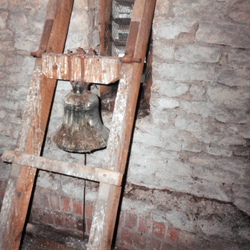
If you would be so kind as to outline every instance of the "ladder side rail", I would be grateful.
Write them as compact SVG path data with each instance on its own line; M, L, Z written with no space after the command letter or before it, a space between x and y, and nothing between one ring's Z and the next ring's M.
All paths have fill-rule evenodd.
M37 170L32 168L13 164L9 180L3 201L0 217L0 250L18 249L19 247L26 218L31 196ZM18 142L18 150L31 154L40 155L45 133L56 84L56 80L48 79L42 74L42 66L41 59L37 57L35 64L24 112ZM54 19L53 24L47 48L56 53L61 53L63 50L73 5L73 0L50 0L47 9L46 19Z
M143 63L146 53L151 27L156 0L135 0L131 24L134 22L134 26L130 25L129 37L133 31L131 27L138 27L138 31L134 28L136 34L136 38L134 44L127 44L126 50L130 53L131 52L134 57L143 59L141 63L123 64L122 68L122 72L115 104L110 135L107 148L107 155L105 159L105 168L111 170L124 174L127 161L136 108L140 85L141 76L143 68ZM92 224L88 246L88 250L109 250L111 247L114 230L121 191L121 187L117 187L109 184L100 183L99 191Z

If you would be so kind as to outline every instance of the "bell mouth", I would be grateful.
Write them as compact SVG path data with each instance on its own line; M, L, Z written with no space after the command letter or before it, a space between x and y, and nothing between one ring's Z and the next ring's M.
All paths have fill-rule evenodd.
M101 130L97 130L96 128L91 126L87 124L79 129L80 130L73 131L72 128L64 124L62 124L62 125L56 133L54 137L53 136L53 141L55 142L59 149L69 152L74 153L90 153L96 150L102 149L106 147L109 134L109 131L104 125Z

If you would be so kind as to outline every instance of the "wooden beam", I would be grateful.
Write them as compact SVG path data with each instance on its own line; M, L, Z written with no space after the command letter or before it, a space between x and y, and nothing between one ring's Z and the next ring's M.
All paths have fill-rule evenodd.
M56 80L47 79L42 73L42 63L39 57L36 61L28 94L20 132L18 142L18 147L19 151L36 155L40 155L45 133L56 84ZM0 216L0 249L9 250L17 250L19 247L31 196L32 191L37 170L24 166L20 166L13 164L9 181L6 190ZM47 9L46 19L53 19L53 24L47 48L56 53L62 53L64 46L73 5L73 0L50 0Z
M111 56L112 46L112 0L100 0L100 55L103 56Z
M112 54L112 0L100 0L100 55L103 56L111 56ZM99 95L101 99L104 95L108 93L112 90L112 86L105 86L101 85L99 88Z
M79 164L69 163L61 161L46 158L22 153L15 151L5 151L2 156L2 160L9 163L28 166L28 167L40 169L57 173L89 180L94 181L106 183L112 185L121 186L123 175L120 173L99 168L96 166L90 167L92 166L83 166Z
M42 55L42 70L44 75L49 78L53 79L57 79L75 81L83 81L93 83L107 84L115 82L120 79L120 75L121 61L119 58L107 57L94 56L82 55L76 55L66 54L64 55L51 53L47 53Z
M105 159L105 168L117 172L124 173L126 166L134 120L137 102L140 86L140 81L144 64L142 61L141 63L123 64L121 71L123 72L120 81L112 121L112 126L110 132L107 149L107 155ZM118 202L117 201L120 197L121 188L101 183L99 189L97 202L91 228L88 250L109 250L111 246L116 219L118 206ZM132 18L131 22L138 23L138 31L136 31L136 38L133 43L129 44L129 49L132 48L134 57L144 59L146 54L147 47L155 5L155 0L135 0ZM129 33L130 36L131 29Z

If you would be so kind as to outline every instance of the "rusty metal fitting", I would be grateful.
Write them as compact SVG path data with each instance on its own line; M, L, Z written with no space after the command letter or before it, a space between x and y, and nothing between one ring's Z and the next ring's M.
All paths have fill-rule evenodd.
M142 61L142 59L140 58L135 58L130 55L126 55L122 57L121 60L123 63L141 63Z
M37 50L39 51L33 52L31 52L30 55L37 58L41 58L43 53L44 52Z
M97 55L97 52L92 48L90 48L87 54L89 56L93 56Z
M76 51L77 53L82 54L86 54L86 53L83 49L83 48L78 47L78 49Z

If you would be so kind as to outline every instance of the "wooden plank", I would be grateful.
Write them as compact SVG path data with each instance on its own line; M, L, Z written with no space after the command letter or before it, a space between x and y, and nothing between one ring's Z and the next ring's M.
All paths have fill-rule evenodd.
M116 82L120 77L121 60L117 58L109 57L92 56L84 55L85 56L74 55L70 56L69 54L65 55L51 53L47 53L42 55L42 64L43 74L47 77L53 79L57 79L75 81L80 81L84 80L85 82L105 84Z
M36 59L36 60L30 87L28 94L20 132L18 142L18 147L19 151L36 155L40 155L52 101L56 84L56 81L48 79L42 74L42 67L41 59ZM9 249L14 250L19 248L20 242L32 191L37 170L35 169L24 166L20 166L13 164L9 181L6 190L0 216L0 249L9 250ZM50 0L48 4L46 18L44 19L54 19L51 33L48 44L53 52L62 53L71 13L73 5L73 0L63 0L59 1L55 0Z
M137 101L139 92L141 75L143 68L143 62L139 63L123 64L122 69L122 76L120 80L112 121L112 126L110 132L107 150L107 155L105 159L105 168L107 169L124 173L126 166L134 120ZM117 187L101 183L99 188L98 197L91 229L88 250L108 250L111 246L116 218L118 205L121 189ZM133 15L131 21L139 22L139 29L137 34L134 55L137 58L145 58L146 52L155 5L155 0L135 0Z
M103 56L111 56L112 46L112 0L100 0L100 55Z
M92 166L83 166L79 164L65 162L46 158L22 153L15 151L5 151L1 158L5 162L28 166L28 167L40 169L53 172L70 176L75 177L86 179L93 181L101 182L106 183L112 185L121 186L123 175L120 173L99 168L96 166L90 167Z
M112 54L112 0L100 0L100 55L103 56L111 56ZM108 86L101 85L99 88L99 95L101 99L103 96L111 91L112 87Z

